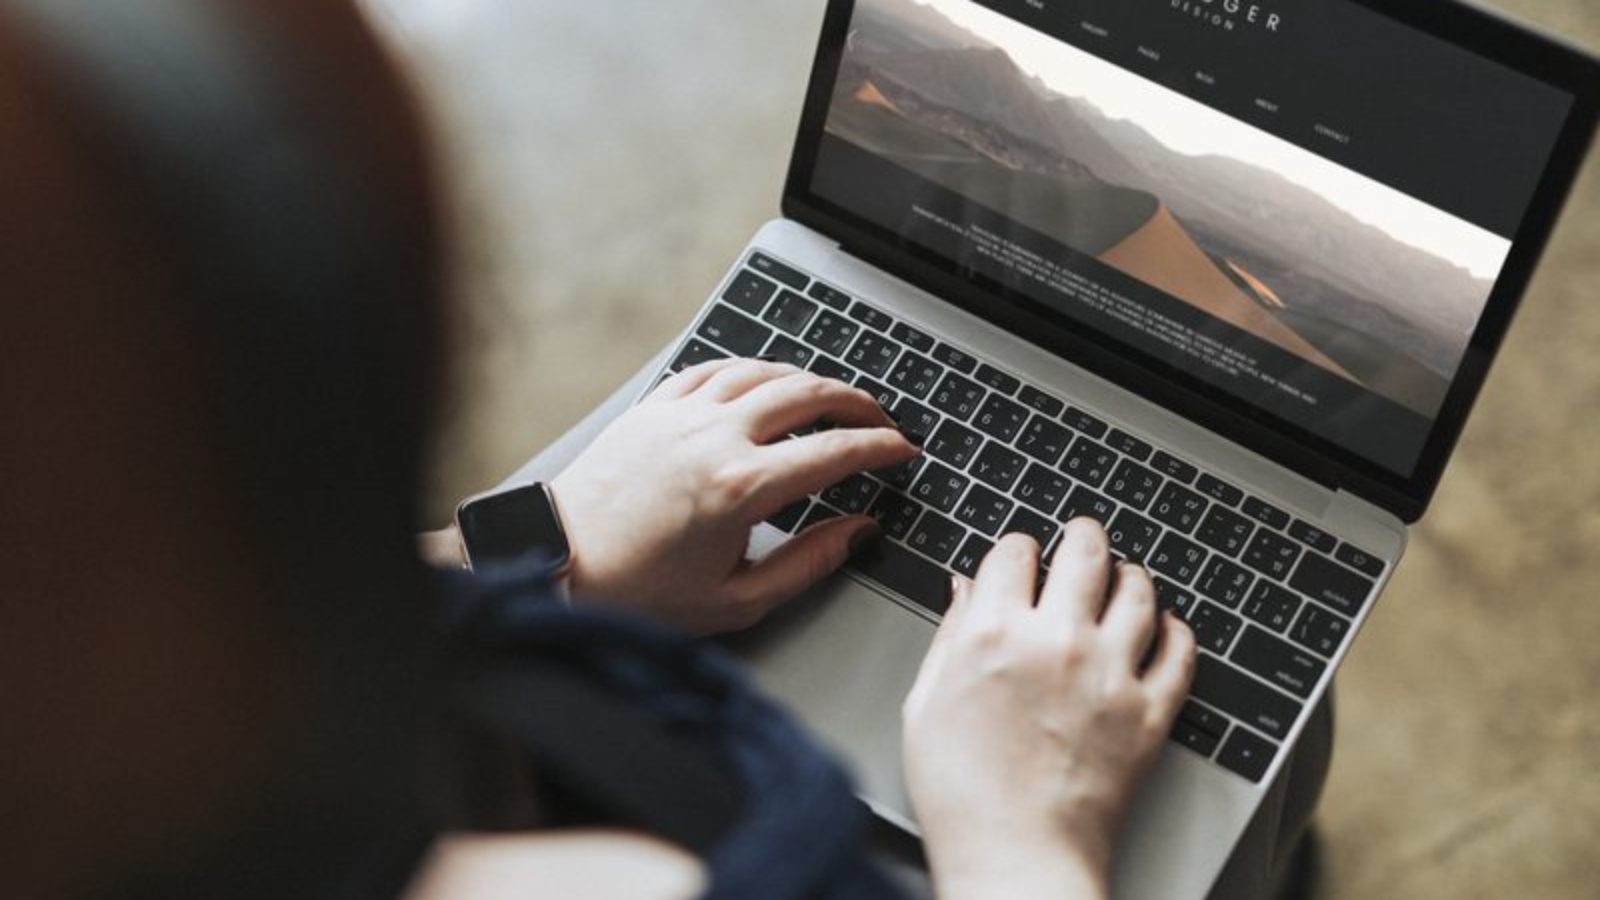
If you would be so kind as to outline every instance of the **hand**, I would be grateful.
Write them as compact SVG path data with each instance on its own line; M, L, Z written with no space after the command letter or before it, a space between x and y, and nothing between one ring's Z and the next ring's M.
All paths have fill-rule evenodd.
M784 365L731 359L702 365L669 379L637 406L614 421L551 486L573 549L572 589L575 596L626 606L695 632L710 633L748 627L781 603L835 570L847 559L853 543L878 533L875 521L860 515L815 525L757 563L745 560L751 528L789 504L859 472L905 463L918 452L867 392ZM793 439L787 436L825 419L838 427Z
M1140 566L1111 564L1105 533L1093 520L1079 519L1068 524L1045 587L1034 602L1040 549L1029 536L1006 536L983 561L975 583L957 578L952 601L905 707L906 774L941 898L989 896L1104 896L1109 875L1111 846L1140 775L1155 760L1193 676L1195 642L1188 628L1171 615L1157 616L1152 581ZM1156 649L1146 669L1139 668L1155 640Z

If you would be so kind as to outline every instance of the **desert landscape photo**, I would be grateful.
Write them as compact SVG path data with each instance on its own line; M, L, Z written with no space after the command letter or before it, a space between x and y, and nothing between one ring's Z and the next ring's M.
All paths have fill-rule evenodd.
M1510 245L1427 208L1434 232L1461 232L1466 250L1453 259L1395 235L1404 229L1364 220L1351 211L1349 194L1367 191L1371 209L1420 207L1390 189L1351 175L1345 192L1294 180L1287 173L1328 170L1332 164L1062 43L1049 48L1082 83L1050 83L1018 62L1026 27L962 0L863 0L858 4L826 125L828 133L1201 310L1209 315L1426 417L1437 413ZM1186 153L1163 142L1154 112L1140 120L1128 111L1165 109L1201 118L1249 153Z

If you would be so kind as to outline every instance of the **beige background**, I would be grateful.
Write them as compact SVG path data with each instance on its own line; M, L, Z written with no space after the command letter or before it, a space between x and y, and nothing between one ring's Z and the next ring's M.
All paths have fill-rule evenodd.
M395 36L435 126L455 243L463 358L432 491L434 512L442 523L455 498L492 485L580 417L684 326L754 229L774 215L823 4L820 0L675 0L669 3L596 3L591 0L369 0ZM1323 897L1600 897L1600 655L1600 464L1600 309L1600 184L1590 163L1430 514L1340 679L1340 734L1333 775L1319 820L1329 850ZM1595 0L1499 0L1495 5L1592 48L1600 47L1600 9Z

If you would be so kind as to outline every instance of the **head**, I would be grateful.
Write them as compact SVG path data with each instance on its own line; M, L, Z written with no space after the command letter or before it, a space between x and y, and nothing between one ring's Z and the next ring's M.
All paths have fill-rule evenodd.
M325 0L11 0L0 10L0 276L7 319L0 329L0 489L6 569L0 592L0 836L21 868L10 888L20 896L117 896L212 890L201 878L234 879L229 895L286 895L337 870L346 839L411 814L416 739L427 712L427 598L412 548L420 465L443 338L429 185L417 122L399 81L353 7Z

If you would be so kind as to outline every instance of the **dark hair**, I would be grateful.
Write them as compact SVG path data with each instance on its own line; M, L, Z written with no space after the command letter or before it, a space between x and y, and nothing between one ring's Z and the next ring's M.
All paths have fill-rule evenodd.
M308 848L332 853L324 838L414 812L408 787L417 778L411 751L425 723L431 686L428 595L413 544L421 469L444 341L434 219L424 146L407 97L353 8L325 2L219 2L203 0L15 0L0 17L19 53L8 65L49 113L49 126L75 149L76 175L93 185L110 242L136 246L138 289L104 281L106 294L124 294L193 353L179 364L200 389L186 437L201 444L209 473L227 479L233 542L276 603L261 637L285 671L324 689L307 702L305 735L281 764L280 797L266 799L213 863L228 870L232 896L278 896L328 874ZM47 271L97 263L96 247L65 247L34 267ZM257 867L241 884L237 864L246 858ZM147 440L156 446L170 437L152 428ZM273 850L254 854L242 849L253 841Z

